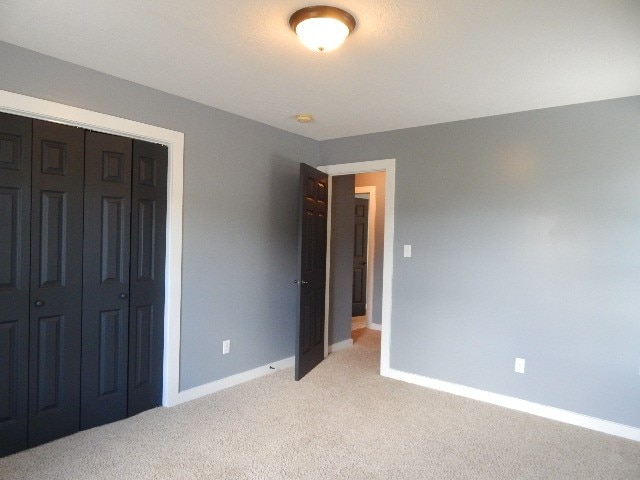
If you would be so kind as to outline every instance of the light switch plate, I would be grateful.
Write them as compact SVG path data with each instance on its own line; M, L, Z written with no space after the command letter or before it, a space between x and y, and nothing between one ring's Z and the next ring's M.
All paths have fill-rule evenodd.
M525 372L525 359L521 358L516 358L515 363L515 372L524 374Z
M404 245L404 257L408 257L407 258L412 256L412 246L410 245Z

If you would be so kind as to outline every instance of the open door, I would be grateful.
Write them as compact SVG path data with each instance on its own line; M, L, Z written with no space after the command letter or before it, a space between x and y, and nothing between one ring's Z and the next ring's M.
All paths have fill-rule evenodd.
M325 292L326 268L328 192L328 175L321 172L305 164L301 164L300 173L299 208L298 240L299 250L299 277L296 281L299 287L299 311L296 354L295 379L299 380L323 360L324 356Z

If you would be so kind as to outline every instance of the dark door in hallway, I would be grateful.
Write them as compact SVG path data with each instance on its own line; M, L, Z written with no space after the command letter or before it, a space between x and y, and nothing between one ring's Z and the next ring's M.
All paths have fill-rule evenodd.
M368 231L368 217L369 199L356 198L355 203L354 221L355 221L354 242L353 267L352 316L362 316L366 314L367 253Z
M300 173L298 242L299 246L299 276L297 282L299 286L299 312L296 354L295 377L298 381L323 360L324 356L325 294L328 196L328 176L321 172L305 164L301 164Z

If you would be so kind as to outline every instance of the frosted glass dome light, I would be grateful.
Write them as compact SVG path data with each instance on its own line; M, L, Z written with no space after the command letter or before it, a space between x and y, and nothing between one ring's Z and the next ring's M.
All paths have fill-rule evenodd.
M297 11L291 16L290 21L291 28L295 31L303 44L309 49L320 52L325 52L333 50L339 47L353 30L356 24L354 17L347 12L335 7L319 6L305 8Z

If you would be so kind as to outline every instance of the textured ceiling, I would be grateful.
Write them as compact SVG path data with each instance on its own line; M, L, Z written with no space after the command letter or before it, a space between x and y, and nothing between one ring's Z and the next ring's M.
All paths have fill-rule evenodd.
M532 109L640 94L640 1L636 0L360 0L327 2L351 11L359 25L341 49L323 55L304 49L288 26L288 18L296 9L320 2L295 0L0 0L0 40L36 51L206 104L302 135L320 140ZM314 114L315 122L304 125L296 123L293 116L302 112Z

